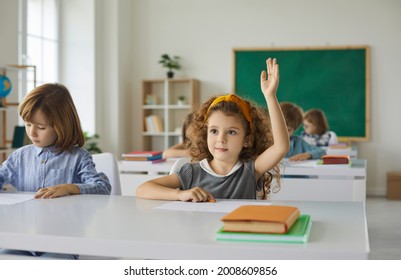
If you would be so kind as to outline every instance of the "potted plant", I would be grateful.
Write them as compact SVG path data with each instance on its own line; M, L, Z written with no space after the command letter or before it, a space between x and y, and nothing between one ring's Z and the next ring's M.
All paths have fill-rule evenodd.
M184 105L185 103L185 96L181 95L182 96L178 96L177 104L180 105Z
M98 146L98 142L99 136L98 134L90 135L89 134L89 133L84 131L84 136L85 142L84 147L87 151L91 153L91 154L102 153L102 151Z
M169 78L173 78L174 74L173 69L179 70L180 68L181 70L180 60L179 62L180 58L179 56L173 56L171 57L167 54L163 54L160 59L159 62L163 67L168 68L167 77Z

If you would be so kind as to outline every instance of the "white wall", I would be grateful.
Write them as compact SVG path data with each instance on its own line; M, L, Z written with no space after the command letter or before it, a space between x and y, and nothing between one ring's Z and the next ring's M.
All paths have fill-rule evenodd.
M80 116L83 129L91 133L95 132L100 135L99 145L104 151L108 151L118 155L126 150L122 147L126 141L124 122L132 122L125 118L122 108L126 104L131 105L131 101L127 102L126 95L131 93L130 59L126 59L131 55L131 24L130 20L131 12L131 0L115 0L61 0L61 74L61 82L68 86L72 94Z
M3 66L11 64L18 64L18 1L12 0L0 0L0 66ZM6 135L6 139L11 141L14 130L14 125L18 125L18 115L16 107L10 107L6 114L7 123L11 123L7 126ZM7 75L11 80L13 88L11 94L6 98L10 102L16 102L18 99L18 73L16 70L8 69ZM2 141L3 137L2 133L3 129L3 111L0 115L0 141ZM0 73L3 74L3 72L0 68ZM0 142L0 145L4 144Z
M131 64L130 58L132 54L131 41L131 29L132 25L131 20L131 0L95 0L95 7L95 72L96 80L95 84L96 102L96 130L99 134L101 138L101 146L103 150L113 152L116 156L120 156L124 152L132 145L129 141L130 125L133 121L131 117L130 112L135 109L132 105Z
M83 129L91 134L95 132L95 70L95 36L94 32L95 28L94 11L94 0L69 0L67 1L60 1L60 15L61 19L59 28L60 32L60 82L67 86L73 98L78 111Z
M386 191L386 172L393 170L401 171L401 130L397 124L400 119L401 90L398 83L401 63L401 38L399 31L401 24L401 1L393 0L341 0L337 1L325 0L284 0L280 1L266 0L206 0L198 1L176 0L134 0L132 14L133 22L131 30L133 39L132 66L133 95L140 99L140 81L144 79L165 77L164 71L157 62L161 54L165 52L182 57L183 71L177 72L178 76L188 76L201 80L201 99L204 100L211 95L232 91L232 49L239 47L290 47L352 45L371 45L371 101L371 141L358 144L360 157L368 159L368 194L384 195ZM140 123L135 121L127 128L131 133L132 144L124 149L140 148L141 138L136 131L140 130ZM127 112L126 117L135 120L141 120L140 110Z
M0 65L13 64L18 63L18 1L12 0L1 0L0 3Z

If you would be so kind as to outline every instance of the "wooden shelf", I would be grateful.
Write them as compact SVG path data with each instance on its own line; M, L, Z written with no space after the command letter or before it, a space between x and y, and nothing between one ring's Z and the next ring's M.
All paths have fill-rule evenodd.
M189 79L166 79L142 80L142 112L143 118L142 141L144 150L164 150L173 145L181 141L181 128L186 117L190 113L199 107L199 90L200 82L195 79L187 78ZM156 115L158 119L161 119L163 131L150 131L146 124L146 118L152 115ZM180 96L184 96L184 104L177 104Z

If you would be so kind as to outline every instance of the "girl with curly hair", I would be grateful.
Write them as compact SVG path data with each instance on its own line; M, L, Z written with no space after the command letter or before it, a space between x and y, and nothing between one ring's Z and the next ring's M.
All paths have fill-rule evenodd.
M289 148L289 138L286 125L276 96L279 80L279 68L275 58L266 60L267 70L261 72L261 89L267 103L269 114L264 110L233 94L225 95L211 98L204 103L195 114L192 122L187 130L188 141L186 142L192 161L183 165L176 173L157 178L146 182L138 187L136 195L141 198L200 202L209 201L215 198L230 199L255 199L260 195L265 199L273 176L270 172L273 168L279 175L278 164L287 152Z

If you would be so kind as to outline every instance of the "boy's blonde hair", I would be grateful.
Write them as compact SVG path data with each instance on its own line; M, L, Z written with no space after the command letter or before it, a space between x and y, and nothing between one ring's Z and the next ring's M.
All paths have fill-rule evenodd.
M291 128L295 131L299 128L303 121L303 111L300 107L293 103L289 102L281 102L280 105L282 112L286 122L287 127Z
M186 145L193 162L198 162L204 159L209 161L214 158L208 149L207 140L207 118L213 111L221 111L227 116L235 116L240 118L245 128L246 134L247 147L243 147L238 159L244 162L257 159L256 158L273 144L273 138L269 116L267 110L259 107L243 99L242 100L249 104L249 109L252 120L253 129L251 129L250 123L245 117L241 108L236 102L222 101L212 106L210 106L217 97L215 96L210 98L200 106L200 107L194 114L193 119L187 130L187 134L188 140ZM265 199L270 192L270 187L273 177L273 172L276 174L278 186L277 191L279 190L279 168L277 165L272 172L267 172L264 176L264 185L262 197Z
M75 146L82 147L84 144L84 137L77 111L72 98L67 88L61 84L53 83L48 83L37 87L24 97L18 108L19 114L25 122L30 122L34 113L38 110L41 110L48 120L50 126L54 128L57 136L54 146L58 151L71 151Z
M319 109L310 109L305 113L304 118L306 120L315 126L315 134L320 135L324 134L329 128L329 126L325 115L323 111Z

